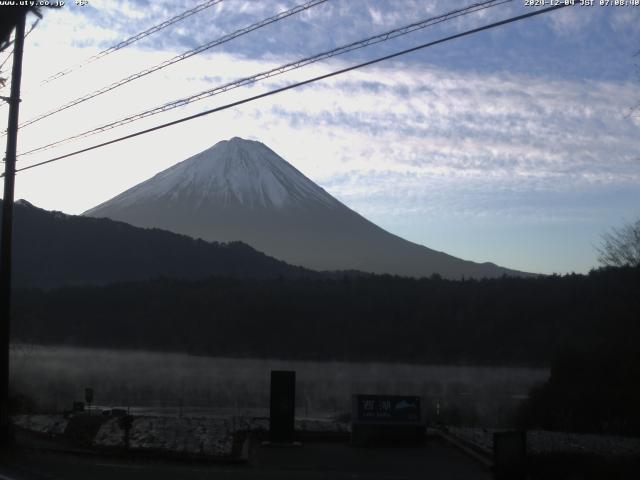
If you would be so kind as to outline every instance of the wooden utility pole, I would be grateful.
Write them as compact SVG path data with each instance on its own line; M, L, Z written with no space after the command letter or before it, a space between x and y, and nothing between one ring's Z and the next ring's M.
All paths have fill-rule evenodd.
M18 17L15 31L13 67L11 81L11 90L9 102L9 111L5 165L2 222L0 236L0 402L0 443L5 444L12 440L12 432L9 414L9 353L11 310L11 268L12 246L12 232L14 197L15 164L16 160L19 107L20 101L20 88L22 69L22 62L24 43L26 12Z

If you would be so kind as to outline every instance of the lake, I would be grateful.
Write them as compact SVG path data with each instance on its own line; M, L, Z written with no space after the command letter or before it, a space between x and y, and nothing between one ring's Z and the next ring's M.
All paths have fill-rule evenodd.
M296 415L302 417L329 417L343 415L351 411L351 394L381 394L420 395L428 421L481 426L507 426L521 401L526 398L531 387L544 382L549 377L549 370L544 368L420 365L410 364L298 361L204 357L175 353L46 346L18 344L11 347L11 377L12 391L24 394L34 399L40 409L48 411L69 410L74 400L84 401L84 388L94 388L94 402L101 407L130 407L133 413L176 415L268 415L270 370L296 370Z

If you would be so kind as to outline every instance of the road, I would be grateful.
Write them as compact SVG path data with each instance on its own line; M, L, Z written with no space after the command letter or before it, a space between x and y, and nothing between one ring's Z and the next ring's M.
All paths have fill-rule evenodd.
M19 448L0 455L0 480L42 480L65 479L73 480L132 479L183 479L188 480L211 479L231 480L258 479L281 479L316 480L320 479L353 480L408 480L428 478L432 480L488 480L493 478L481 465L452 447L434 439L423 446L383 448L353 448L348 443L322 441L306 442L300 447L265 447L256 441L251 444L248 463L239 464L225 464L179 461L140 459L135 460L118 457L47 452L31 449Z

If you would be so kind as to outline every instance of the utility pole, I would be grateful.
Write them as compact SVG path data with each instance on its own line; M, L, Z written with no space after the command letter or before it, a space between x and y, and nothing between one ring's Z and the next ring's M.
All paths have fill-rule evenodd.
M11 84L5 165L2 222L0 236L0 382L0 443L5 445L12 440L12 432L9 415L9 352L11 309L11 268L12 246L12 232L14 197L15 166L17 149L17 141L20 95L26 12L18 17L15 32L13 66Z

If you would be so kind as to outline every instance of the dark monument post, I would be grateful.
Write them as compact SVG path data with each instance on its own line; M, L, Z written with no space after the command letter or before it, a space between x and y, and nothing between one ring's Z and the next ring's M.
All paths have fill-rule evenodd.
M295 371L271 371L270 415L270 441L273 443L293 443L295 404Z

